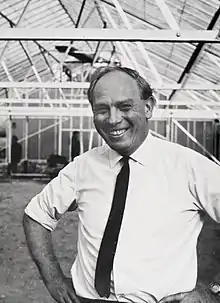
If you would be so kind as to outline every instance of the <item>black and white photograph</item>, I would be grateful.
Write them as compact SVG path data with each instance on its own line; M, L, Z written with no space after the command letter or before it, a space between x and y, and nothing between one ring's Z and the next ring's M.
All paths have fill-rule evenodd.
M220 303L220 0L0 0L0 303Z

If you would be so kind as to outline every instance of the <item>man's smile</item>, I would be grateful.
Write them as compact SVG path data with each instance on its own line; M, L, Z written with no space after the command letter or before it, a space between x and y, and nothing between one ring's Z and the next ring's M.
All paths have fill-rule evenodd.
M125 128L121 129L109 131L109 133L108 133L110 137L115 138L119 138L123 136L124 134L128 129L129 128Z

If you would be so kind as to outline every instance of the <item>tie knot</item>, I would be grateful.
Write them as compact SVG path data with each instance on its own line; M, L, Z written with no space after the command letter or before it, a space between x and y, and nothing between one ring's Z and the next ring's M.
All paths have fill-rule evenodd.
M130 157L128 156L123 156L121 160L123 163L124 164L128 163Z

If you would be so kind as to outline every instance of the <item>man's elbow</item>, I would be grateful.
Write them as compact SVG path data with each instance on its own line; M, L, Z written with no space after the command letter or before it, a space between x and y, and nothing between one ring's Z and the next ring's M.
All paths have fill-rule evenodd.
M46 229L39 223L33 219L28 215L25 213L24 212L23 219L23 224L24 232L26 236L29 235L35 234L41 230L44 229L42 230Z
M24 212L23 216L23 220L22 221L24 230L28 229L27 228L30 224L32 219Z

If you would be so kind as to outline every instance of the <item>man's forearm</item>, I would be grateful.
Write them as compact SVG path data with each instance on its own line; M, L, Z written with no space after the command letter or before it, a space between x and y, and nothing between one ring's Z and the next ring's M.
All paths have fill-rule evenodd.
M26 237L28 247L31 255L39 270L41 274L45 284L47 285L53 281L65 278L64 277L63 273L55 255L53 249L51 232L45 228L37 222L31 219L28 215L24 214L23 222L24 230Z

